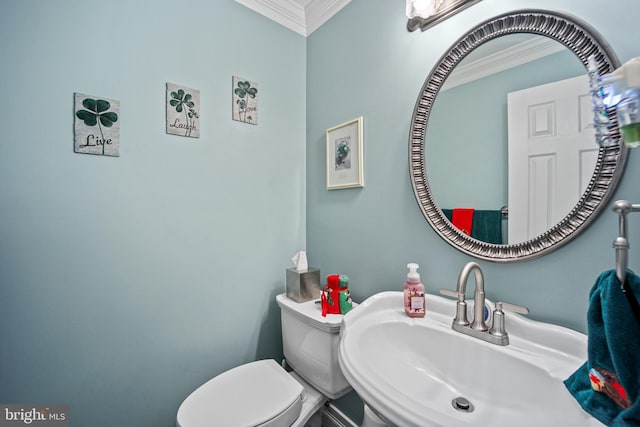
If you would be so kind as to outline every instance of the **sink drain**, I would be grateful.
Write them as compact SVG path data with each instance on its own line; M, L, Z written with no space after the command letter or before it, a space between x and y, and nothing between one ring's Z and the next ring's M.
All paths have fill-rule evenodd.
M459 410L457 411L468 413L473 412L474 408L473 404L467 399L463 397L456 397L451 402L454 409Z

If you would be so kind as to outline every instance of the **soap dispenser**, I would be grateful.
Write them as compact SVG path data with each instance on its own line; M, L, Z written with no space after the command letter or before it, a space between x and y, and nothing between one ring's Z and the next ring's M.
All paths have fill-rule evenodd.
M425 317L425 290L424 286L421 282L419 273L417 271L419 265L415 263L410 263L406 265L409 270L407 276L407 280L404 284L403 288L404 294L404 306L406 314L410 317Z

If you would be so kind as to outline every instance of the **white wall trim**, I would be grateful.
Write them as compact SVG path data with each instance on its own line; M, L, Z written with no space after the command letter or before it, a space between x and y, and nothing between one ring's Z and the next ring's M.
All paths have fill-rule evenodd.
M234 0L237 2L290 29L306 37L317 29L350 2L352 0Z
M467 64L462 65L455 68L455 73L447 78L441 90L442 91L483 78L492 74L506 70L541 58L561 51L567 48L550 38L542 37L537 37L531 40L523 42L476 60Z

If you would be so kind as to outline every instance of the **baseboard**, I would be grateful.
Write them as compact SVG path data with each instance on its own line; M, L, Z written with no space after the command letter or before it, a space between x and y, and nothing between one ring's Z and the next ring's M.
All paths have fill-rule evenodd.
M354 422L341 411L331 403L325 409L322 416L322 427L359 427Z

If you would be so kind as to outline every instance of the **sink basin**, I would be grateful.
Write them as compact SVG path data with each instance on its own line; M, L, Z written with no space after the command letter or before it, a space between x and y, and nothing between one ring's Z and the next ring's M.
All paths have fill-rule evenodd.
M510 337L509 346L499 346L453 331L450 326L455 313L455 301L432 295L426 295L427 315L423 318L410 318L403 313L403 292L382 292L369 298L344 317L340 340L339 361L344 376L367 405L390 425L428 427L432 426L551 427L567 427L604 426L582 410L562 382L585 362L587 353L587 337L575 331L555 325L534 321L514 313L506 313L506 329Z

